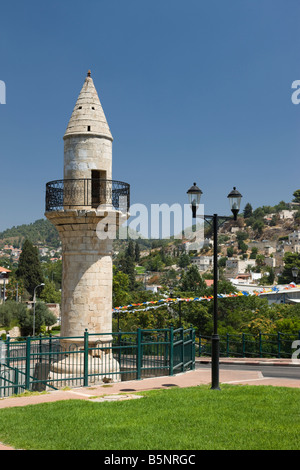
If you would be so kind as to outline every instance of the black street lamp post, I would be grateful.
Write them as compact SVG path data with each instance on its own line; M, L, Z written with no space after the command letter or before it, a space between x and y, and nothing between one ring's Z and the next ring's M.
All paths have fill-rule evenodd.
M214 282L213 287L214 292L213 299L213 330L211 356L211 366L212 380L211 389L220 390L219 381L219 345L220 341L218 333L218 253L218 229L226 220L230 220L232 217L222 216L215 214L212 215L206 215L202 216L206 222L211 223L212 222L214 242L213 261ZM193 218L198 217L196 215L202 193L201 189L196 186L196 182L187 192L191 206ZM232 211L234 220L236 220L240 208L240 204L242 195L234 188L228 195L231 211Z

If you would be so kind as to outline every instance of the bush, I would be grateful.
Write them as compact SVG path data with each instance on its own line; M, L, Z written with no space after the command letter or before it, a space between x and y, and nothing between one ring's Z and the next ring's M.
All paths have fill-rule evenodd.
M11 329L15 326L20 326L19 321L27 315L27 308L25 304L19 303L13 301L8 300L4 304L0 305L0 323L4 328L7 331Z
M12 301L8 301L0 306L0 323L7 331L16 326L20 327L22 336L32 335L33 330L33 314L34 310L33 308L29 309L25 304ZM49 327L56 323L56 317L43 302L37 302L35 309L35 333L38 334L42 331L43 327Z

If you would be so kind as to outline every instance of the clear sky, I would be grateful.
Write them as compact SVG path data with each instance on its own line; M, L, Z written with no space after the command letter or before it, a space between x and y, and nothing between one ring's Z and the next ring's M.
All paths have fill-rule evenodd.
M24 223L30 223L44 216L45 183L63 177L63 135L89 68L113 136L113 179L129 182L131 186L131 202L149 205L156 203L187 203L186 191L195 181L203 192L202 201L206 213L230 214L227 195L234 185L243 194L242 209L248 201L255 208L261 205L273 205L282 200L291 201L293 192L300 187L300 106L292 103L292 82L300 79L299 35L300 4L298 0L108 0L63 1L11 0L0 5L0 79L6 83L6 104L0 106L0 230Z

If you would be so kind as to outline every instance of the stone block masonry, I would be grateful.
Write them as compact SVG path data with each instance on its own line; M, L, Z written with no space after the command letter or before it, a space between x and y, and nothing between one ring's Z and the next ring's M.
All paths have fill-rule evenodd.
M96 229L103 216L98 216L96 210L81 211L71 210L65 210L46 213L47 218L57 227L62 244L63 273L62 278L62 313L61 336L82 336L86 327L90 333L110 333L112 329L112 239L100 240L97 235ZM115 216L115 210L112 219L118 223L119 218ZM76 219L78 223L74 224Z

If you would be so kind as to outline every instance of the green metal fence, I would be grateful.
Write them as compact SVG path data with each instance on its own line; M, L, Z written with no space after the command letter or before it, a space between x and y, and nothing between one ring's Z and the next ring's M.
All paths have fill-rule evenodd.
M292 346L294 341L300 340L300 331L296 335L280 333L274 334L266 334L260 333L257 335L253 335L245 333L220 335L220 357L245 357L268 358L291 358L293 353L295 350ZM211 356L211 337L201 335L197 337L196 346L197 356Z
M21 393L27 390L38 391L59 389L65 386L74 387L87 386L102 382L107 383L114 381L134 380L161 375L171 375L195 368L195 334L193 328L163 329L149 330L139 329L135 332L121 332L105 334L89 334L87 330L82 337L28 337L21 341L13 341L9 340L0 342L0 397L10 396Z

